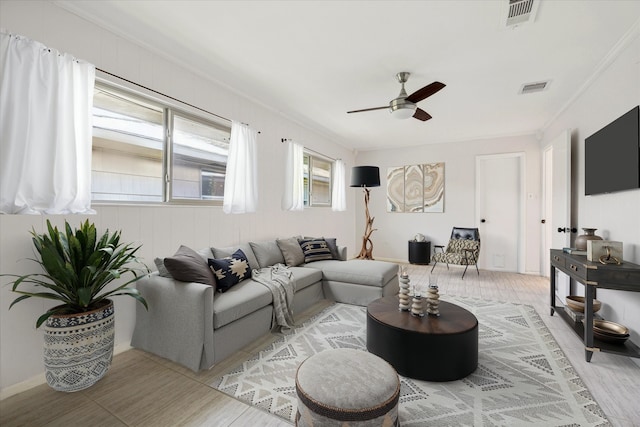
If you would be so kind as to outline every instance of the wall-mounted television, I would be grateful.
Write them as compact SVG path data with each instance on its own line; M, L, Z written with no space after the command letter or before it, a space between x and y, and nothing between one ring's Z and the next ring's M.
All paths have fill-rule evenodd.
M615 192L640 188L640 105L631 110L585 139L585 195L592 195Z

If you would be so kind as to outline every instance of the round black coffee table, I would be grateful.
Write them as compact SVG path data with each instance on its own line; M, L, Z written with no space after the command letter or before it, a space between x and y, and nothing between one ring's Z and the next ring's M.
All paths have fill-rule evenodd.
M476 370L478 363L478 323L476 317L465 308L440 300L439 309L441 315L438 317L427 315L423 317L415 317L408 313L398 310L398 298L393 295L372 301L367 308L367 347L368 351L384 359L392 365L400 375L415 379L431 381L450 381L464 378Z

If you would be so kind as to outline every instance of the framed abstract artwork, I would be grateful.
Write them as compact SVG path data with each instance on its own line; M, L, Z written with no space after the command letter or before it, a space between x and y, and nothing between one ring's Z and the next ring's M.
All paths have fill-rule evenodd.
M387 169L387 212L405 212L404 191L404 167L393 167Z
M391 167L387 169L387 212L444 212L444 163L436 163Z

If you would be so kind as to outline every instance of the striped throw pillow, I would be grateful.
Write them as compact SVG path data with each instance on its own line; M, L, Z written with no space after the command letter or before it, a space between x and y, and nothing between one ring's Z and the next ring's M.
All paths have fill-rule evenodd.
M329 260L333 259L331 251L327 242L323 239L306 239L300 241L300 245L304 254L305 259L305 263L308 263L321 260Z

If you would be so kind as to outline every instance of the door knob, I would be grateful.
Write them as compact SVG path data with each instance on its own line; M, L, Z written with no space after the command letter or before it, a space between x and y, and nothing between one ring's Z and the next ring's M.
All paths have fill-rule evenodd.
M560 227L556 230L559 232L566 232L569 230L566 228L562 228Z
M481 223L485 223L486 221L484 218L480 220Z

